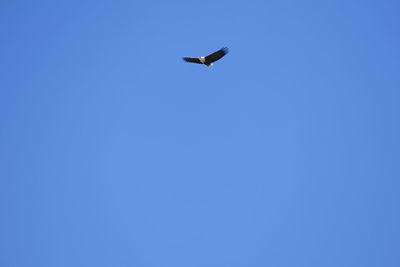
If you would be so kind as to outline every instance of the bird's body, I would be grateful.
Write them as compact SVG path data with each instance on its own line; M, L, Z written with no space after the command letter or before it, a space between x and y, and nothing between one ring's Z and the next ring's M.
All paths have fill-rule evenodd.
M201 64L203 64L207 66L212 66L214 62L220 59L227 54L229 50L225 47L207 56L203 57L193 57L195 58L189 57L184 57L183 60L187 62Z

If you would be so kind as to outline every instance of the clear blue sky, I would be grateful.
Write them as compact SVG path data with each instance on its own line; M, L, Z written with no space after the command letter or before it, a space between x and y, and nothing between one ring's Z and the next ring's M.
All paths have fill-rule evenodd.
M208 1L3 1L0 5L0 220L0 266L9 267L134 266L142 267L287 267L400 266L400 1ZM212 67L186 63L180 57L205 55L226 45L231 52Z

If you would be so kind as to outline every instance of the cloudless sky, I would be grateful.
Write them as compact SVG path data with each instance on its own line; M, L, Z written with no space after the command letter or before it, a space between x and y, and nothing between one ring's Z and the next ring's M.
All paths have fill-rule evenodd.
M142 267L336 267L355 266L400 267L400 2L395 0L281 1L150 1L1 1L0 13L0 266L9 267L133 266ZM205 56L225 46L230 47L230 53L211 67L182 62L181 56Z

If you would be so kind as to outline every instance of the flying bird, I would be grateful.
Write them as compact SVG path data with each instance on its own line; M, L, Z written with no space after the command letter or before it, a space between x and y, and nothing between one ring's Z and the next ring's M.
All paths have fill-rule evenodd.
M214 62L220 59L227 54L229 50L227 49L229 48L225 47L207 56L203 57L183 57L183 60L187 62L194 63L203 64L209 67L210 66L212 66Z

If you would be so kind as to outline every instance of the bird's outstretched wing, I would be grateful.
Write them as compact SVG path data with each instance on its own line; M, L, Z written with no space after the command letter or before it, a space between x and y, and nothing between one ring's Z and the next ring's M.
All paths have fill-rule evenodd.
M202 64L202 63L199 58L183 57L183 60L187 62Z
M211 63L220 59L228 53L229 51L227 47L225 47L205 57L205 59L207 63Z

